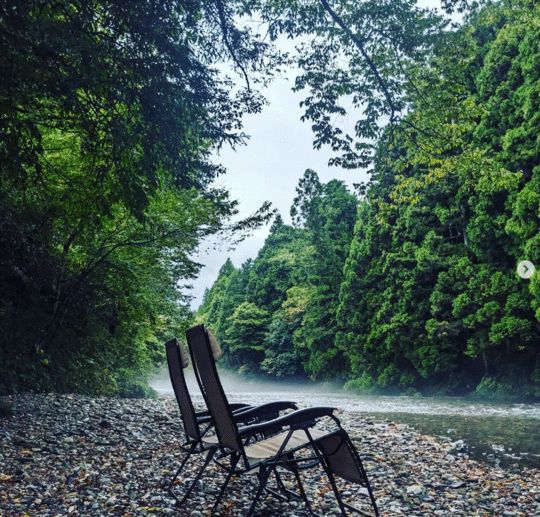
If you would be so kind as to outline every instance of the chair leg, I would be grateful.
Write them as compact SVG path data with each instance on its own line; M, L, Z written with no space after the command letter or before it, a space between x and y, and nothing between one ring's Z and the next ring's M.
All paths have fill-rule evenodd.
M276 480L277 487L281 492L276 492L268 488L267 489L268 492L277 497L282 498L288 502L291 500L291 496L297 495L286 488L284 483L279 472L275 468L274 473Z
M197 446L197 443L194 443L187 452L186 455L178 469L168 485L167 489L169 493L176 501L180 505L184 503L187 497L185 496L180 500L173 491L172 487L174 483L185 466L187 462L191 456L194 452Z
M295 476L296 481L300 492L302 500L303 499L310 514L315 515L316 515L313 510L302 483L300 476L299 471L297 468L293 467L292 469Z
M189 497L192 491L195 487L202 476L205 470L213 458L217 448L213 448L209 450L203 465L197 474L197 475L193 481L190 485L179 504L183 504Z
M312 515L316 515L313 511L309 500L305 491L300 477L299 470L295 462L295 458L293 453L288 453L287 456L288 463L287 464L287 469L293 473L298 487L299 494L285 487L277 468L273 469L275 474L278 486L285 495L288 502L291 500L291 496L300 499L304 501L308 510Z
M246 517L251 517L254 511L268 480L270 474L266 467L261 465L258 474L259 482L259 486L256 494L251 505Z
M375 517L379 517L378 507L377 507L374 495L365 470L362 461L358 457L359 466L366 488L367 488L371 503L374 510L375 516Z
M238 454L233 454L231 458L230 470L221 488L217 498L212 509L211 517L215 517L214 516L222 499L226 489L233 475L240 458Z
M346 507L342 500L341 495L335 481L335 479L331 470L326 464L326 460L320 460L326 473L334 493L341 511L343 517L347 517Z
M191 453L187 453L176 473L172 479L171 480L167 487L170 491L173 484L176 480L180 473L183 469L188 460L192 453L190 452Z
M251 507L246 517L250 517L254 511L257 503L262 493L265 489L271 494L282 500L290 502L292 496L304 501L308 510L312 515L316 516L312 508L309 500L302 484L298 469L289 462L287 468L292 471L294 475L299 488L300 495L286 488L280 474L277 469L278 465L273 465L269 468L265 467L261 467L258 475L259 479L259 487L251 506ZM278 487L284 495L266 487L269 478L272 472L274 473ZM292 455L288 455L289 459L294 459Z

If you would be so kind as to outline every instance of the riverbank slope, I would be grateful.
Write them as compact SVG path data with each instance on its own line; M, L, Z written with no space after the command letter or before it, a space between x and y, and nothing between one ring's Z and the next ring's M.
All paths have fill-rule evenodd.
M223 472L212 469L187 505L179 510L163 486L183 456L177 445L183 436L176 402L170 397L146 400L95 398L75 395L15 395L1 398L13 406L14 416L0 419L0 517L113 516L173 515L184 517L208 514L217 488L223 478ZM449 454L452 444L416 432L407 426L390 422L376 423L353 413L341 411L336 413L355 442L365 463L382 515L433 516L540 516L540 471L535 469L511 472L488 466L463 457L457 458ZM227 492L221 516L244 516L254 485L249 479L239 479ZM333 497L328 496L324 476L316 472L304 479L319 514L337 515ZM256 516L304 517L310 515L300 503L287 504L270 499L262 502ZM353 502L358 487L351 486L347 489Z

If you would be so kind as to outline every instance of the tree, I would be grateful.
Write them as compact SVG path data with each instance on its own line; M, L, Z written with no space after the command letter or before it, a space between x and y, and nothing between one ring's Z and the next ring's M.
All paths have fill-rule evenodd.
M307 349L295 346L294 335L299 325L300 321L290 321L278 311L273 315L264 341L265 357L261 363L261 370L276 377L296 377L305 375L303 365L307 358Z
M353 235L358 201L354 195L349 192L342 181L332 180L324 185L319 182L318 175L313 171L307 170L296 189L298 194L291 208L291 215L298 213L297 222L302 221L311 244L311 255L304 261L311 266L305 284L310 293L310 298L303 315L302 324L295 332L295 341L298 347L307 347L309 355L304 364L306 371L313 376L339 376L346 368L340 349L335 347L334 339L337 331L336 313L339 291L336 287L340 285L343 279L343 269Z
M462 26L447 24L442 17L405 1L389 5L367 1L355 3L321 0L276 2L269 0L254 5L268 24L272 39L284 34L302 39L297 57L301 72L295 88L306 88L305 117L313 122L316 146L330 144L339 155L332 163L352 167L371 164L371 179L360 202L337 180L322 185L315 171L308 170L299 183L291 212L294 228L276 223L251 270L242 312L268 311L254 319L264 338L250 361L262 361L262 370L277 375L298 374L298 360L309 376L348 377L348 387L364 389L457 393L467 392L539 395L540 354L537 346L540 320L539 275L527 280L516 277L516 266L523 258L539 263L538 130L538 33L539 7L529 0L468 5L464 0L442 2L447 13L455 9L465 13ZM361 111L353 134L346 134L336 120L354 112L341 104L344 100ZM227 320L230 329L234 323L234 313Z
M338 290L334 287L341 282L343 265L347 254L356 215L357 200L340 181L333 180L324 185L320 183L316 172L307 169L297 188L298 195L291 210L296 228L291 228L277 218L263 247L247 272L230 277L224 296L218 299L213 295L220 284L220 279L214 284L199 313L208 325L212 322L212 314L220 313L220 337L228 354L226 360L235 366L244 363L251 371L262 370L277 376L301 375L306 372L313 376L331 376L343 370L344 361L340 351L334 347L334 335L336 331L335 313L337 305ZM255 351L250 327L236 318L244 318L246 312L252 313L256 308L267 315L252 318L265 322L256 328L264 334L262 355L244 354L246 348ZM243 347L238 345L242 333ZM213 302L207 303L211 292ZM249 361L258 361L255 365Z
M311 230L315 229L311 226L316 223L317 201L321 195L322 191L322 185L319 180L318 174L311 169L307 169L302 177L299 181L296 191L298 195L294 199L290 210L293 226L298 227L305 227Z
M188 324L187 297L177 288L196 275L201 266L189 258L204 235L235 231L237 239L270 216L267 204L253 218L229 225L237 206L226 191L211 184L223 169L209 160L215 147L242 144L241 118L244 113L258 111L264 101L248 84L239 88L216 70L217 63L228 61L244 77L259 75L274 58L267 45L233 23L237 5L220 0L196 3L179 1L89 1L69 0L62 2L25 0L15 3L5 0L0 3L0 168L1 283L8 288L0 294L2 368L0 392L23 389L91 390L117 394L126 375L142 379L150 364L163 356L158 341Z
M263 247L259 252L250 271L250 278L246 292L247 300L254 304L271 312L278 310L286 297L287 290L298 281L298 278L306 274L301 258L302 254L300 251L306 244L304 231L283 224L277 232L268 236Z
M259 372L262 361L264 357L264 337L267 331L269 318L269 314L267 310L257 307L254 303L244 302L236 308L234 313L229 319L229 324L226 333L227 342L231 356L228 361L237 367L241 373L254 372Z
M522 187L523 175L506 158L504 153L493 152L493 141L486 142L484 135L500 133L498 103L495 97L483 95L481 87L489 70L494 71L491 55L505 48L509 53L501 61L513 64L496 69L498 73L519 68L515 45L506 45L503 34L511 34L513 39L523 25L522 12L513 21L503 6L486 8L472 27L466 27L451 39L454 44L434 55L431 69L423 70L415 108L403 122L402 129L406 135L399 146L381 146L378 155L378 172L368 194L369 203L362 209L363 227L358 226L345 272L346 282L342 286L340 322L354 321L353 331L340 333L337 340L349 356L356 374L351 384L361 387L415 385L443 385L450 389L469 389L502 386L509 392L520 384L526 392L535 393L534 383L537 352L533 346L538 324L531 317L530 298L523 285L515 282L516 242L509 231L512 224L511 206ZM519 118L515 117L502 122L510 134ZM519 104L508 104L505 109L509 112L520 111ZM363 293L370 301L359 300L355 292ZM514 87L501 89L505 99Z
M221 317L221 312L222 306L226 299L225 294L230 283L231 277L236 270L230 258L229 257L220 269L216 280L210 289L206 291L201 305L198 310L199 317L203 322L210 327L217 337L220 337L220 331L219 324Z
M277 38L281 35L300 40L294 62L301 71L295 82L295 91L307 90L302 105L305 109L303 119L311 122L315 136L314 145L317 149L328 144L339 155L331 160L332 164L350 168L370 166L374 156L374 147L386 123L397 124L407 113L415 99L415 72L426 65L434 45L443 38L448 22L432 10L418 7L415 0L395 0L353 2L337 0L286 1L261 0L250 9L260 9L262 18L268 23L270 37ZM358 119L351 130L336 122L352 114Z

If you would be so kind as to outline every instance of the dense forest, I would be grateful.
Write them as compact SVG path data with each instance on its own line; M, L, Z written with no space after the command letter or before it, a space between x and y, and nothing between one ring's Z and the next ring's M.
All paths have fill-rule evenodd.
M525 258L540 267L540 6L533 2L497 2L468 13L466 21L457 29L441 31L425 55L403 60L402 95L388 115L397 119L383 127L373 147L356 145L356 154L344 154L349 161L369 161L372 165L369 183L351 192L337 179L321 185L317 173L308 169L298 185L291 212L292 226L277 217L258 256L237 269L227 259L214 285L207 291L197 317L214 329L226 350L228 365L243 372L340 380L352 390L432 394L437 393L540 397L540 286L538 272L531 279L518 277L517 266ZM345 88L342 75L310 62L297 84L321 84L318 101L308 105L307 116L330 114L340 88ZM337 147L343 135L327 135ZM350 74L346 81L361 81Z
M261 81L281 59L270 47L234 25L235 7L216 2L161 0L0 0L0 392L39 390L73 391L125 395L143 394L147 372L164 359L163 340L182 333L190 322L189 300L179 287L195 278L201 266L190 258L202 239L210 234L239 239L271 214L267 205L248 220L236 221L237 204L224 189L217 188L212 181L225 170L210 159L214 148L242 143L241 116L259 111L265 100L248 85L238 85L215 69L219 62Z
M0 393L29 390L144 395L146 375L164 359L163 342L198 320L207 323L222 341L230 367L246 372L340 380L352 389L432 393L497 393L540 397L540 293L538 273L526 280L516 275L517 264L525 258L540 267L540 123L540 7L532 0L484 2L442 0L439 11L418 6L415 0L16 0L0 0ZM334 166L369 169L371 180L350 190L338 179L322 184L315 171L307 170L298 184L289 226L266 203L252 216L239 222L237 201L215 181L224 171L215 150L245 143L241 117L262 110L264 86L285 67L299 71L293 87L303 96L304 121L312 125L315 148L332 147ZM228 259L194 315L185 287L202 268L192 257L206 236L237 242L271 219L270 235L257 257L236 269ZM351 133L335 122L344 116L358 119ZM290 54L278 51L283 37L298 42Z

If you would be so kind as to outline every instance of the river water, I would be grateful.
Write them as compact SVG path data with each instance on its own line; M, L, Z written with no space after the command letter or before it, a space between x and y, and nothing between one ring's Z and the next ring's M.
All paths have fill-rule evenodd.
M247 380L221 372L221 379L230 402L243 402L258 404L278 400L292 400L301 407L312 406L333 406L347 411L356 412L376 421L389 419L397 423L407 423L420 432L450 440L455 443L456 454L467 454L474 459L505 468L540 468L540 405L528 404L504 404L473 402L454 397L434 398L367 396L348 393L328 385L317 385L313 383L287 384L279 382L272 383ZM151 385L159 394L173 395L169 378L163 376L152 380ZM191 371L186 378L195 403L203 400Z

